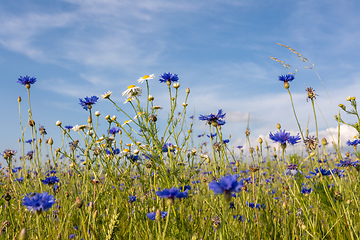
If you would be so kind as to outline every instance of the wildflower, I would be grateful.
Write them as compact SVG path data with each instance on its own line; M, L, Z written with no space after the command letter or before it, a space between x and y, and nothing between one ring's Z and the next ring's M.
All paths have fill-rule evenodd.
M142 92L142 88L138 87L135 86L135 85L131 85L127 87L127 90L122 93L122 96L126 96L127 98L132 100L134 97L139 96L140 96Z
M165 143L163 147L162 148L162 152L173 152L173 153L175 152L175 148L173 144L169 143Z
M134 163L138 160L139 160L139 156L134 154L131 154L126 156L127 158L128 159Z
M46 130L44 126L40 126L39 129L41 135L46 135L47 134Z
M137 197L135 196L129 195L129 203L132 203L136 201Z
M79 125L81 126L77 125L74 125L76 126L72 127L72 130L76 132L80 131L78 130L83 130L89 127L85 125Z
M152 212L147 214L147 217L152 220L154 221L156 220L160 220L161 218L165 218L167 216L167 212L163 212L158 210L157 212Z
M340 160L340 163L336 164L335 165L339 167L348 167L352 166L354 167L359 164L357 163L360 161L356 161L352 162L350 159L346 158L345 159L344 161Z
M55 198L51 195L50 195L46 192L42 192L44 193L30 193L26 195L23 199L22 204L30 211L35 213L41 213L42 211L46 211L52 207L52 206L55 202Z
M18 79L17 83L19 83L26 86L26 88L30 89L28 88L30 88L30 84L34 84L36 82L36 78L34 77L30 77L26 75L25 77L20 76Z
M63 127L68 130L69 132L71 128L72 130L73 126L69 125Z
M83 108L83 109L87 110L92 108L92 104L93 106L97 101L99 98L97 96L93 96L89 97L87 96L83 99L79 98L80 103L79 103Z
M210 124L214 126L223 125L226 123L223 118L225 117L226 113L223 113L222 109L220 109L216 115L214 114L204 115L200 115L199 120L203 121L207 121L208 124L210 125Z
M217 133L212 133L209 135L207 135L207 137L212 139L216 137Z
M306 195L310 193L311 193L312 189L310 188L308 189L304 187L302 187L301 193Z
M109 155L116 155L120 153L120 149L119 148L113 149L115 148L111 148L111 150L107 149L105 149L105 152Z
M358 145L360 142L360 140L358 139L353 140L355 141L351 141L349 140L345 143L349 146L354 146L354 147Z
M8 160L12 159L12 158L16 153L18 151L14 150L6 149L3 153L3 157Z
M316 99L316 96L318 96L315 92L315 90L313 88L309 87L310 88L306 88L305 90L307 93L307 101L310 99Z
M293 145L297 143L301 139L299 135L299 134L295 136L290 136L290 133L285 132L285 130L279 130L279 132L277 132L274 134L270 132L269 137L269 138L275 142L276 142L280 143L283 148L286 148L286 143Z
M115 135L115 134L120 132L120 128L116 127L114 127L108 130L109 135L110 134Z
M35 142L35 137L34 139L30 139L24 142L31 144L34 140Z
M179 78L178 79L178 74L173 74L169 72L170 73L163 73L160 77L159 81L162 83L166 82L169 86L171 83L172 82L178 82Z
M166 188L164 190L160 191L156 191L156 195L160 197L161 198L166 198L174 200L175 198L179 198L179 199L183 198L188 197L188 193L187 190L183 192L179 192L181 191L177 188L174 187L170 189Z
M292 74L287 74L285 75L281 75L279 76L279 80L284 82L284 88L287 89L289 88L289 83L287 83L293 80L294 80L294 75Z
M301 171L298 170L298 168L297 164L292 164L288 165L288 166L286 170L285 169L285 174L294 176L295 175L296 175L298 171L301 173Z
M266 207L266 205L264 204L260 205L260 204L251 203L247 202L247 204L250 208L254 208L261 209L259 208L265 209Z
M145 75L137 80L139 84L140 83L143 83L145 81L150 80L155 78L155 75L153 74L149 75Z
M33 151L33 150L29 151L25 156L26 159L28 160L32 160L34 152Z
M318 146L318 139L314 136L307 136L304 140L305 145L307 149L307 150L311 151L315 151L315 150Z
M109 99L112 93L113 92L109 91L103 95L100 96L104 99Z
M315 176L319 174L319 175L321 174L322 176L326 176L331 175L331 171L330 170L326 170L320 167L320 169L317 168L317 166L314 170L314 172L311 172L310 170L310 174L315 175Z
M213 181L209 183L209 189L213 191L214 191L215 194L220 194L224 193L224 197L226 201L230 201L232 196L231 195L232 192L238 192L242 189L244 185L243 182L243 178L239 183L237 180L238 176L239 175L235 174L234 175L230 175L224 176L218 181L220 182Z
M52 176L50 177L46 177L43 181L42 179L43 184L47 184L51 185L56 183L59 182L59 178L56 176Z

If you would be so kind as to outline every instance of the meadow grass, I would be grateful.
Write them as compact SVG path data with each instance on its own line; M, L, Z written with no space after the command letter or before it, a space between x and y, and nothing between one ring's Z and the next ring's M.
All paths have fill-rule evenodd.
M349 145L354 146L354 152L340 153L339 144L329 145L326 139L319 141L317 128L315 137L303 132L299 123L299 134L293 137L278 125L278 132L270 134L269 138L278 143L278 147L272 149L261 137L257 143L251 143L249 128L244 134L248 141L249 155L244 154L244 149L230 145L229 140L222 135L222 128L226 127L225 114L221 109L216 113L188 118L187 109L190 89L181 90L177 74L165 73L160 76L160 84L168 88L170 109L167 119L158 119L158 112L162 107L154 105L154 97L150 95L149 81L154 81L155 75L141 77L137 82L146 86L147 101L141 102L142 88L131 84L123 94L126 99L125 103L131 105L132 112L125 112L112 98L111 91L101 96L117 109L121 117L104 116L94 110L99 96L80 98L80 104L87 113L87 125L65 126L59 120L56 124L62 132L62 143L55 146L53 139L47 136L45 127L37 128L32 116L30 92L37 79L26 76L19 78L18 82L26 87L28 94L29 113L24 124L20 115L21 138L19 151L5 149L3 155L7 165L2 167L0 211L1 239L224 239L359 239L359 154L356 149L359 140L348 141ZM359 132L360 119L357 111L356 98L347 98L351 105L350 110L341 104L339 108L356 117L355 123L345 123L339 114L336 118L337 122L350 125ZM209 133L193 136L194 121L202 121L208 125ZM289 86L294 77L290 74L279 77L291 97ZM315 123L316 115L314 104L316 95L313 89L307 89L308 97L312 104ZM301 150L294 153L287 153L287 146L297 144ZM98 130L99 123L105 123L109 127L105 133ZM179 91L186 92L184 102L179 104ZM24 139L25 132L30 132L32 139ZM291 100L291 105L297 122L295 107ZM24 101L19 97L19 112Z

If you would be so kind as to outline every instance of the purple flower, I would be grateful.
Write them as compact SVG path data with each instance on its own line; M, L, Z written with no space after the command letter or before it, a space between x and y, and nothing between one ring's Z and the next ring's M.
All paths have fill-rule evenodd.
M285 130L279 130L281 131L277 132L274 134L270 132L269 137L269 138L275 142L277 142L281 144L285 144L286 146L286 143L293 145L297 143L301 139L298 133L296 136L290 136L290 133L285 132Z
M52 176L50 177L46 177L43 181L42 179L43 184L47 184L51 185L56 183L59 182L59 178L56 176Z
M169 152L169 151L174 153L175 152L175 148L174 148L173 144L169 143L165 143L163 147L162 148L162 152Z
M224 196L226 200L230 201L232 192L239 192L243 187L243 180L242 178L240 182L237 181L238 175L234 174L235 175L231 175L223 176L218 182L214 181L213 181L209 183L209 189L213 191L214 191L215 194L220 194L224 193Z
M326 176L331 175L331 171L330 170L326 170L320 167L320 169L318 169L317 166L314 170L314 172L311 172L310 170L310 174L315 175L322 174L320 175Z
M179 78L178 79L178 74L173 74L169 72L170 73L164 73L161 75L160 76L159 82L160 81L162 83L167 82L165 83L170 82L168 83L174 82L178 82Z
M136 201L137 197L135 196L129 195L129 201L128 199L129 203L132 203Z
M295 174L296 176L297 172L301 172L300 173L302 172L298 170L297 164L290 164L289 166L288 164L286 171L285 169L285 174L294 176Z
M19 83L23 85L27 85L29 86L30 84L34 84L36 82L36 78L34 77L30 77L26 75L25 77L20 76L18 79L17 83Z
M301 191L302 194L307 194L311 193L312 189L311 188L307 189L308 188L303 187Z
M156 194L158 196L161 198L167 198L172 199L179 198L179 199L183 198L188 197L188 191L180 192L181 191L177 188L174 187L170 189L166 188L165 189L161 191L157 191Z
M79 98L80 103L79 103L83 108L83 109L87 110L92 108L92 105L96 103L99 98L100 97L95 96L91 96L91 97L86 96L84 99Z
M119 133L120 129L121 128L115 127L111 128L108 130L109 135L110 134L116 135L114 134Z
M147 216L148 218L154 221L156 220L156 212L150 212L152 213L148 213ZM162 218L165 218L167 216L167 212L163 212L161 211L159 215L161 215Z
M339 167L348 167L352 166L354 167L359 164L357 163L360 161L356 161L352 162L350 159L346 158L345 157L344 161L340 160L340 163L336 164L335 165Z
M289 82L293 80L294 80L294 75L292 74L288 74L284 75L280 75L279 77L279 80L285 82Z
M203 121L207 121L207 123L213 125L213 126L224 125L226 123L224 119L224 118L226 114L225 112L224 114L221 108L216 115L214 114L204 115L200 115L199 120Z
M43 211L46 211L52 207L52 206L55 202L55 198L51 195L50 195L46 192L42 192L44 193L30 193L26 195L23 199L22 204L30 211L39 213Z
M357 146L360 142L360 140L358 139L356 139L353 141L348 140L346 143L348 146Z

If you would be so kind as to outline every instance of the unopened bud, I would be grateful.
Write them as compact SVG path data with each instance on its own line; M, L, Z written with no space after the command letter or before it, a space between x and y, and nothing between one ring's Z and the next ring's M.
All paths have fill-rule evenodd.
M263 139L260 137L258 141L261 145L263 143Z
M51 145L53 145L53 139L50 137L48 140L48 144Z
M111 119L110 118L110 115L106 115L105 118L107 120Z
M149 95L148 98L149 101L153 101L154 99L155 98L151 95Z
M75 207L80 208L78 209L82 208L83 204L83 200L78 197L77 196L75 203L74 202ZM92 205L92 201L89 205L89 207L91 203Z
M190 88L187 88L186 91L187 94L191 93L190 92Z
M281 127L280 123L277 123L277 129L280 130L281 128Z
M32 118L30 121L29 119L29 126L34 127L35 126L35 122Z
M96 111L95 113L95 117L96 115L97 117L101 115L99 111Z
M174 83L173 86L175 89L179 88L180 87L180 83Z
M117 118L114 114L111 118L112 121L115 121Z
M327 141L325 137L324 137L321 142L321 143L323 146L327 145Z
M88 118L88 122L89 124L92 123L92 119L90 115Z
M60 121L56 121L56 126L61 126L62 122Z
M20 233L19 236L19 238L17 239L22 240L27 240L28 238L27 232L26 228L23 228Z
M21 97L19 96L17 100L19 103L22 101Z

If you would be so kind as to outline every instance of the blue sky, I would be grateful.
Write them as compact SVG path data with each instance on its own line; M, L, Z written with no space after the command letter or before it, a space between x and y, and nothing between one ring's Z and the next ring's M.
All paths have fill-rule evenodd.
M69 125L86 123L87 113L78 104L80 98L92 95L100 96L109 90L113 91L113 98L125 108L121 94L129 84L135 84L137 79L146 74L155 74L157 78L149 84L157 105L167 106L167 87L157 81L159 75L165 72L178 73L180 80L180 91L185 92L186 87L190 87L189 113L195 112L196 119L201 114L216 113L220 108L226 112L226 124L223 129L225 135L232 134L231 144L242 145L245 141L244 133L249 113L251 136L254 140L275 131L278 122L286 131L298 132L287 93L277 76L297 70L296 77L290 87L298 116L303 128L308 124L311 133L315 129L311 106L306 100L305 87L313 87L319 95L316 100L321 135L329 138L328 127L333 128L337 126L333 116L339 112L338 103L346 103L346 96L357 96L360 88L359 23L360 2L354 0L334 1L311 1L266 0L252 1L233 0L181 1L155 0L142 1L90 0L38 0L34 1L18 0L14 1L3 1L0 5L0 79L2 85L0 91L2 119L0 126L0 149L18 149L17 139L21 136L19 123L18 96L22 96L22 117L26 117L28 106L26 89L17 83L18 76L28 75L37 77L37 83L31 87L33 114L37 127L44 125L49 135L56 139L61 135L54 123L58 120ZM93 107L101 113L120 116L108 101L101 100ZM291 51L275 43L287 44L308 59L310 63L303 63ZM291 65L293 69L286 69L268 57L276 57ZM314 71L303 68L315 63L315 68L321 77L330 99ZM196 133L207 132L207 125L196 120ZM352 137L355 133L344 127L341 132L344 140Z

